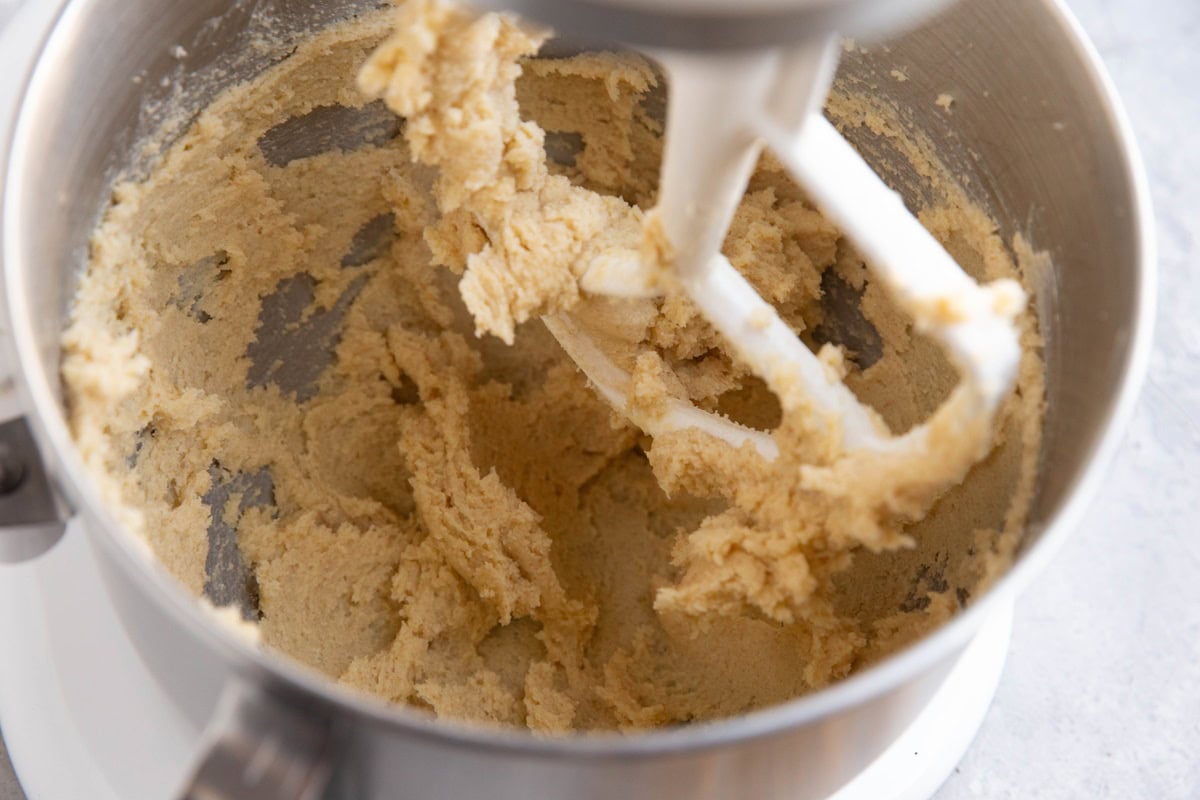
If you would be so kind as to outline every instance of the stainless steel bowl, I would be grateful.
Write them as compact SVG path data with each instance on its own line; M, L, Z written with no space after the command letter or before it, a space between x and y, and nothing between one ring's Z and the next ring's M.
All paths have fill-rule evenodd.
M60 17L30 74L4 166L2 249L5 298L27 417L0 428L8 449L0 459L25 459L25 482L0 499L0 549L0 560L34 556L54 542L64 506L82 517L114 603L142 656L180 710L210 732L184 793L192 797L307 797L330 785L330 796L440 798L787 798L825 797L871 762L918 713L987 616L1018 593L1072 529L1112 454L1145 370L1152 323L1154 270L1148 193L1127 122L1096 55L1057 0L965 1L918 32L845 61L846 76L877 85L911 111L911 123L962 162L954 164L1008 235L1019 231L1053 256L1054 270L1040 303L1047 343L1049 405L1040 488L1017 563L1004 579L948 625L877 666L824 691L736 719L640 735L553 739L471 729L357 696L272 653L258 651L217 625L112 519L88 478L65 425L59 379L59 336L91 232L117 173L138 168L136 142L161 124L172 92L187 84L193 110L229 82L255 74L274 54L251 45L264 20L294 36L377 4L369 0L191 0L72 0ZM952 118L933 103L940 90L958 97ZM907 66L907 82L887 78L896 63Z

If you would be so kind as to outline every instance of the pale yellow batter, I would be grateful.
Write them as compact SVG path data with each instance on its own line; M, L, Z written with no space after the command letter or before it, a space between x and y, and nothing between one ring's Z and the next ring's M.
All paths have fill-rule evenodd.
M982 462L967 471L975 452L949 437L943 467L965 477L958 487L888 497L883 466L840 459L806 429L803 413L780 403L722 351L717 336L683 299L631 302L584 297L577 281L593 258L638 249L659 163L657 71L635 56L601 54L529 60L541 37L495 16L476 20L438 2L404 5L397 34L378 50L392 15L329 30L253 83L231 89L203 113L146 181L117 187L77 297L63 370L77 442L114 505L174 574L198 595L240 604L267 644L351 686L448 717L552 731L655 726L725 716L779 702L841 678L942 622L1008 565L1032 494L1043 396L1033 319L1026 319L1022 379ZM956 380L938 350L895 312L852 251L768 158L760 165L723 249L805 340L845 366L848 382L898 432L927 416ZM674 393L758 427L777 427L784 456L772 464L685 433L648 441L597 398L536 317L568 308L629 362L645 404ZM975 276L1019 275L989 221L939 172L938 205L922 218ZM878 116L864 99L839 98L830 114L851 126ZM381 96L406 119L398 126L372 97Z

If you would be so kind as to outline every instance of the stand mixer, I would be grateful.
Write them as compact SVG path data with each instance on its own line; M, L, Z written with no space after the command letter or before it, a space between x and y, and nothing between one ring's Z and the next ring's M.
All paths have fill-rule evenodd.
M42 52L42 68L28 89L6 187L4 250L7 295L25 411L35 422L43 457L53 462L55 480L82 518L61 547L37 564L11 568L0 585L7 656L0 671L0 703L14 760L31 796L164 796L188 765L213 757L207 748L237 739L229 718L211 716L220 691L242 687L238 719L268 720L278 707L337 722L340 739L355 757L342 768L358 781L353 796L393 796L398 789L419 796L599 796L595 792L696 797L701 789L722 797L741 790L774 797L824 796L856 773L861 777L839 797L928 796L952 767L982 716L1003 659L1010 601L1072 527L1087 496L1094 493L1144 368L1151 316L1145 303L1150 255L1136 232L1149 221L1137 160L1115 97L1070 18L1051 0L1022 0L1004 8L964 3L937 35L978 44L957 63L992 89L993 103L956 115L955 124L980 144L985 164L1002 152L972 125L1002 126L1015 109L1030 107L1006 152L1026 154L995 184L1006 230L1020 228L1026 208L1050 209L1033 232L1055 250L1055 279L1062 284L1063 316L1051 320L1063 357L1055 360L1050 400L1072 409L1072 422L1050 437L1045 456L1047 475L1019 563L1002 583L943 629L882 667L760 717L629 740L544 742L465 733L452 726L422 725L398 711L382 710L297 671L276 658L231 644L186 595L136 560L90 493L72 454L52 392L59 331L55 286L68 286L77 262L68 249L108 190L99 176L119 131L129 126L120 99L137 103L161 75L130 83L144 61L179 44L192 53L229 46L208 24L231 7L222 1L166 7L142 1L125 3L127 32L98 23L119 17L111 3L75 2ZM788 15L745 15L741 11L770 9L770 2L738 4L737 12L709 25L614 11L616 5L547 0L513 8L569 32L663 48L722 43L733 64L732 46L795 43L805 29L781 24ZM936 3L806 3L821 32L865 33ZM28 4L40 17L9 40L32 50L52 21L52 5ZM937 41L910 42L902 57L932 70L943 54ZM1063 121L1089 137L1091 147L1050 156ZM258 751L290 764L297 760L285 735L261 736ZM72 228L72 214L46 210L71 189L88 219ZM64 120L72 109L92 110L90 138ZM75 642L78 630L90 632L88 650L48 648L43 640ZM618 293L631 290L597 270L588 283ZM818 186L793 166L814 203L822 203ZM766 126L759 134L782 156L787 150ZM690 44L667 35L708 30ZM952 684L957 675L969 685L967 702ZM810 52L832 60L828 39ZM305 9L318 19L326 6L313 4ZM786 120L769 117L788 139ZM771 88L772 71L764 66L760 78ZM863 772L890 741L887 756ZM616 268L641 277L637 264ZM881 263L857 240L877 271ZM753 443L767 439L733 429ZM807 123L794 145L817 127ZM138 706L107 702L127 696Z

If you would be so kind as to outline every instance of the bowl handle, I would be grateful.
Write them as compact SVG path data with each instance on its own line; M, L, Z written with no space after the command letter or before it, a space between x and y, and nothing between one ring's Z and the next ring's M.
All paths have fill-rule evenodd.
M284 697L264 686L234 675L229 680L201 740L201 747L183 789L177 795L178 800L317 800L329 784L333 763L333 726L329 717Z
M14 564L34 559L47 551L62 538L69 517L48 480L35 442L26 420L21 417L0 423L0 564Z

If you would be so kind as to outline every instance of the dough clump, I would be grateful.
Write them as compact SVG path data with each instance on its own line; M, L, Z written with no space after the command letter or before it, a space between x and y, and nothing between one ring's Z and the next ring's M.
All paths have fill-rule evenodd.
M568 311L587 303L579 279L596 260L640 252L671 252L656 223L644 223L640 209L618 198L607 197L549 172L543 128L522 118L516 90L522 60L534 56L550 34L527 30L517 20L498 14L475 15L451 0L406 0L399 7L393 35L376 50L359 75L359 86L367 95L380 98L408 123L405 134L414 159L440 171L433 190L443 221L426 235L436 257L452 269L466 265L459 291L480 335L492 333L511 345L515 326L533 316ZM748 445L740 450L694 429L657 437L647 454L661 488L670 496L681 492L725 501L730 507L678 542L672 558L681 575L676 585L659 590L655 607L694 615L758 613L783 624L801 618L841 638L851 635L833 616L827 594L831 575L845 566L845 555L858 547L882 553L908 544L900 524L923 517L931 503L987 452L993 431L981 420L965 426L952 406L935 417L923 455L842 452L837 419L819 418L801 392L780 398L783 416L774 436L782 456L770 462ZM620 359L633 365L635 403L654 414L673 393L694 399L671 382L647 324L631 338L637 319L652 320L661 312L652 302L606 301L590 318L597 337L621 341ZM712 350L722 344L681 294L674 299ZM842 370L841 351L831 346L822 351L833 370ZM633 73L624 82L643 89L654 78ZM748 376L734 365L732 378L743 382Z

